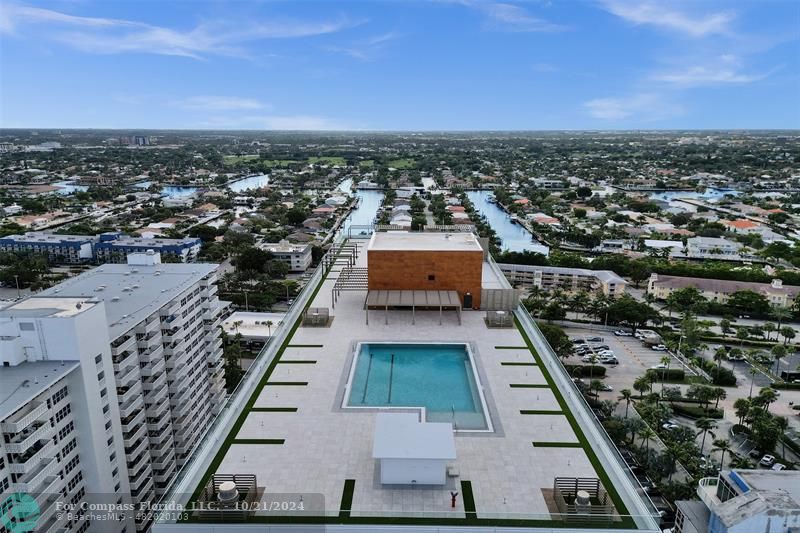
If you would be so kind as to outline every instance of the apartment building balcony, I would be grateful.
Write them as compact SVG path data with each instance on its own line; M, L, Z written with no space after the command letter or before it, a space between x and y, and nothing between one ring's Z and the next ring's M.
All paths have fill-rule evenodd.
M153 470L161 470L170 464L175 464L175 455L173 446L165 449L156 455L155 454L151 455L151 463Z
M211 393L211 396L215 396L217 394L221 391L225 389L225 385L223 381L216 381L211 383L210 389Z
M116 383L117 387L131 386L133 381L138 381L140 378L138 361L134 361L134 364L128 367L122 368L116 375Z
M166 384L167 378L165 373L161 373L151 381L145 381L143 386L146 393L152 392L152 391L160 389L162 385Z
M170 329L162 331L162 340L164 344L175 343L185 338L187 334L187 330L182 327L175 327Z
M156 403L148 403L146 406L146 413L148 417L154 418L159 416L167 411L169 407L169 403L165 398L164 400Z
M153 315L141 323L136 326L136 333L148 335L149 334L160 330L161 325L161 321L159 315Z
M174 443L172 431L170 427L165 428L167 429L163 429L159 432L150 432L148 438L151 444L151 448L158 449L163 449L164 446L170 446Z
M712 509L721 503L717 495L717 486L719 482L719 477L707 477L700 480L696 491L698 496L710 510Z
M6 445L7 452L17 454L23 454L38 441L52 438L54 429L50 426L50 422L40 421L29 425L26 429L21 432L16 434Z
M141 395L137 395L139 396L134 396L123 402L120 402L120 416L124 418L129 417L137 411L141 409L143 405L143 399Z
M136 381L132 386L127 386L117 387L117 392L119 399L120 404L124 404L133 398L137 396L141 396L142 392L141 382Z
M136 427L132 433L124 435L123 441L125 448L133 448L140 439L147 434L147 429L145 424L142 424Z
M63 486L63 481L59 475L55 474L46 478L39 493L34 497L40 509L46 508L49 504L57 499L61 496L60 492Z
M54 445L50 439L46 441L40 441L36 443L23 454L15 457L15 461L7 466L12 473L21 474L26 474L34 470L43 460L50 459L55 457Z
M129 351L120 353L112 356L114 373L117 374L123 369L138 364L138 353L135 348L131 348Z
M154 494L153 490L154 488L154 481L152 477L148 476L143 476L144 482L136 489L131 488L131 497L133 498L134 502L138 504L144 501L152 501Z
M22 492L33 493L38 491L39 487L43 485L49 478L57 473L60 464L53 458L48 458L39 462L35 468L21 477L16 483L11 483L11 492Z
M145 351L151 347L157 345L162 344L162 336L160 331L153 333L147 335L137 334L137 346L140 352Z
M156 376L160 373L166 369L166 364L163 359L159 359L147 365L140 368L141 376L145 377Z
M126 337L121 337L111 343L111 348L112 356L118 356L124 352L132 351L135 347L136 343L135 335L129 335Z
M209 355L219 354L221 357L222 343L221 339L218 335L211 344L206 346L206 350Z
M221 321L222 320L218 317L211 320L204 320L204 330L207 332L218 332Z
M152 468L142 468L137 475L133 476L129 476L129 483L132 494L135 491L140 490L146 485L148 481L152 481Z
M160 313L162 321L167 321L171 317L175 315L179 311L180 307L180 300L173 300L165 305L161 308Z
M133 457L129 457L126 463L127 470L130 475L134 475L139 473L146 465L150 463L150 456L147 449L143 449L143 450Z
M3 432L11 434L20 433L40 418L44 416L47 411L47 406L45 402L31 402L6 419L0 426Z
M171 464L166 466L166 468L160 471L155 471L154 476L156 483L165 483L169 481L174 475L176 470L176 463Z
M121 418L121 429L124 434L129 434L134 431L144 423L145 419L145 414L143 410L139 409L128 416Z
M142 353L140 356L140 360L143 362L151 362L161 360L163 360L164 354L164 345L160 343L153 346L149 347L147 351Z
M45 527L38 526L35 531L45 531L51 528L60 522L60 518L64 516L59 517L56 513L58 506L54 504L43 508L36 519L36 524L43 524ZM20 529L20 531L24 531L27 529Z
M37 527L37 531L40 533L68 533L73 530L68 526L68 514L66 513L52 515L48 510L49 519L46 523L42 521L42 514L37 520L37 524L42 524ZM52 505L52 509L57 509L57 505Z
M125 450L126 456L130 457L134 457L139 454L142 450L146 450L148 446L148 441L146 437L142 436L139 441L129 448L126 446Z

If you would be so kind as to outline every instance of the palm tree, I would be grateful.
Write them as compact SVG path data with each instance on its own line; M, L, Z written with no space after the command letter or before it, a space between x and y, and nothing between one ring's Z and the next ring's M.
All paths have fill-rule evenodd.
M775 389L768 387L764 387L766 388L762 388L758 395L760 400L764 403L764 408L765 412L768 412L770 404L777 400L777 393Z
M620 393L619 400L625 400L626 404L625 415L627 419L628 415L629 406L632 400L632 391L626 388L621 390L620 389Z
M647 392L651 388L651 383L647 377L648 376L642 376L633 381L633 389L640 393L643 396L645 392Z
M669 368L671 361L671 356L664 356L660 360L661 364L666 366L662 369L661 378L661 393L663 394L665 378L667 373L669 372Z
M778 329L774 323L770 322L767 322L762 325L762 328L766 334L766 336L767 340L771 340L771 333L777 330Z
M712 430L716 428L717 426L716 422L709 418L699 418L695 423L696 427L700 430L696 435L698 436L702 433L703 437L702 438L700 450L701 455L703 454L704 446L707 434L711 434L712 438L715 436Z
M656 436L655 432L648 426L644 426L639 432L639 436L641 437L646 450L649 449L649 441Z
M716 399L715 405L715 409L718 409L718 405L720 400L727 398L727 393L725 389L721 387L715 387L712 392L712 398Z
M271 320L267 320L265 323L265 324L268 328L268 333L271 338L271 328L274 324Z
M584 312L591 301L587 292L582 290L574 294L570 300L571 306L572 304L572 309L575 313L575 318L577 322L579 313Z
M788 427L788 418L780 416L775 416L773 421L777 426L780 430L780 434L783 436L780 439L782 446L782 456L786 457L785 449L787 436L786 434Z
M788 342L796 337L796 332L794 328L790 326L785 326L780 328L779 332L784 338L784 345L788 344Z
M735 401L733 405L735 413L739 420L740 425L744 423L744 419L747 415L750 409L751 405L750 401L745 398L740 398Z
M751 366L749 370L749 372L751 375L751 381L748 399L752 399L754 380L755 376L758 374L758 370L753 366Z
M777 375L778 374L779 364L780 359L784 358L787 354L787 348L783 345L777 344L772 347L771 351L775 364L775 369L774 373Z
M791 312L787 309L781 306L772 306L770 315L777 320L776 330L780 330L783 320L787 318L791 317Z
M733 450L730 443L728 439L715 439L712 444L712 453L715 451L719 451L723 453L721 453L720 464L720 468L724 468L724 459L726 452L731 452L733 455Z

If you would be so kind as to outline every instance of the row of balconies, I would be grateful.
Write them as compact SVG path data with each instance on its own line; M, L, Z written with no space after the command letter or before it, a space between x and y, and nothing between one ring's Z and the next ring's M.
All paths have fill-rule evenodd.
M6 419L0 426L3 432L13 434L21 432L36 421L44 416L47 411L47 407L46 402L30 402Z
M55 458L55 446L50 439L45 441L39 441L30 448L23 454L15 456L14 461L7 466L12 473L25 474L33 471L40 462L46 459Z
M131 351L135 347L136 343L135 335L132 334L127 336L116 339L111 345L111 350L112 356L117 356L127 351Z
M34 497L40 509L45 509L49 504L57 499L62 495L60 493L63 486L63 481L59 475L55 474L46 478L39 493Z
M140 379L139 368L138 364L133 364L128 367L122 368L116 375L116 383L118 387L124 387L133 385L133 381L137 381Z
M140 366L140 370L141 376L145 377L156 376L161 373L166 369L166 364L163 359L159 359L145 366Z
M39 462L34 469L24 475L15 483L11 483L11 492L20 492L35 493L44 482L51 476L56 474L59 468L59 463L53 458L48 458Z
M130 416L142 408L143 404L143 399L141 395L137 395L139 396L134 396L126 401L120 401L120 416L124 418Z
M29 426L21 432L16 434L6 446L7 452L14 454L23 454L39 440L51 439L54 430L48 421L37 421Z
M132 385L128 386L117 387L117 392L120 404L125 404L133 398L142 395L142 387L141 382L135 381Z
M138 364L138 354L136 349L133 346L129 351L120 353L116 355L112 356L113 366L115 374L118 374L120 370L130 366Z
M161 323L161 318L157 315L152 315L142 323L136 326L136 332L139 333L149 334L160 329Z
M143 385L146 393L151 393L152 391L156 391L160 389L162 385L166 384L167 379L165 371L156 376L152 381L145 381Z
M145 417L145 412L140 409L127 417L121 418L122 426L121 425L123 434L128 434L143 424Z
M162 344L157 344L159 345L149 347L147 351L140 354L140 361L145 362L151 362L163 359L164 355L164 348Z

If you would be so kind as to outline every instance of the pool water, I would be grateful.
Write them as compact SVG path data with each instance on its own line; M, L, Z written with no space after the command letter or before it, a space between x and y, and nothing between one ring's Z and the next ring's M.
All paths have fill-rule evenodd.
M426 420L430 422L452 422L457 430L484 430L488 428L478 385L466 345L460 344L406 344L362 343L354 363L347 405L351 407L424 407L426 411Z

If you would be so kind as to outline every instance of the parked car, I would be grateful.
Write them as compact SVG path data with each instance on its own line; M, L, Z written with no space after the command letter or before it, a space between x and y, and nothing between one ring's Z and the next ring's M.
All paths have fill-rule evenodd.
M615 357L615 353L613 351L609 350L603 350L598 352L596 354L602 358L612 357Z
M634 335L632 333L621 329L614 331L614 335L619 336L629 337Z
M619 363L618 359L614 356L610 357L603 358L599 361L603 364L616 365L620 364Z
M775 471L780 471L786 469L786 465L785 465L781 463L776 463L770 468Z
M667 430L671 430L678 429L680 426L672 421L669 420L662 424L662 429Z
M589 337L585 340L588 342L601 342L605 339L603 337L595 336L593 337Z
M760 466L771 467L775 464L775 457L771 455L764 455L759 462Z
M596 351L599 350L605 350L609 349L609 346L604 344L600 345L592 345L591 348Z
M601 392L602 391L608 392L613 391L613 387L607 384L603 383L600 388Z
M752 449L748 454L750 458L757 459L761 457L763 453L759 450L755 449Z
M570 338L570 339L573 343L574 344L578 345L583 344L587 343L585 342L587 341L582 338Z
M656 365L650 367L650 369L657 370L664 370L668 368L668 366L667 365L663 363L660 363Z
M655 351L666 351L667 349L668 348L664 345L662 344L659 344L651 346L651 349Z
M728 358L729 361L744 361L745 359L746 358L742 355L738 354L739 355L735 354L733 355L729 355Z
M581 358L582 362L587 363L592 363L597 361L598 360L597 356L593 355L586 355Z

